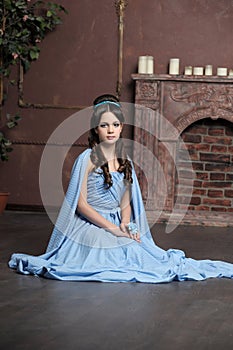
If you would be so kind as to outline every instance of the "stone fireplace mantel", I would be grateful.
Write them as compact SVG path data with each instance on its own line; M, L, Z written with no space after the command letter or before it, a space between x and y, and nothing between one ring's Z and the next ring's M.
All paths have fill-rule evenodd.
M134 140L142 144L154 154L156 160L152 164L143 148L135 149L134 159L139 166L137 172L149 220L153 221L155 217L159 217L158 221L176 220L191 224L200 224L222 226L233 226L232 213L195 210L187 210L185 215L176 208L176 187L178 167L177 162L177 152L180 141L180 136L189 126L198 121L208 118L212 120L226 120L233 124L233 77L206 77L159 75L149 75L133 74L132 78L136 81L135 94L135 121ZM143 169L151 163L149 175L143 174ZM230 159L233 164L233 153ZM191 163L187 162L190 171Z

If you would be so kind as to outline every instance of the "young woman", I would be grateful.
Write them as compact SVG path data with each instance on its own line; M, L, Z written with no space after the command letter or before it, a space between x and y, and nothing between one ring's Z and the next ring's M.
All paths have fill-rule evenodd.
M32 274L61 280L117 282L141 282L154 283L169 282L173 280L202 280L213 277L224 277L233 278L233 265L228 262L204 260L198 261L186 257L183 251L175 249L163 250L156 246L152 238L146 218L138 182L131 162L126 155L121 136L124 120L120 104L117 98L111 95L103 95L94 100L94 107L89 138L89 148L78 157L73 167L70 183L59 215L50 240L46 253L37 257L23 254L13 254L10 261L9 266L24 274Z

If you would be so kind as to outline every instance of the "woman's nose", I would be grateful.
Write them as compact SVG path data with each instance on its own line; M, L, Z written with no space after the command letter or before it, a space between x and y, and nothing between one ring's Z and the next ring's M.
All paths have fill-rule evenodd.
M108 133L112 133L113 131L113 125L109 125L108 128Z

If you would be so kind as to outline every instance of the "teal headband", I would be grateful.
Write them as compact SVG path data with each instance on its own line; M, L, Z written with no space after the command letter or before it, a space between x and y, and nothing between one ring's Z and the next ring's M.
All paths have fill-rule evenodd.
M121 107L119 103L111 101L105 101L98 103L95 105L94 104L94 109L101 105L106 104L112 104L120 108Z

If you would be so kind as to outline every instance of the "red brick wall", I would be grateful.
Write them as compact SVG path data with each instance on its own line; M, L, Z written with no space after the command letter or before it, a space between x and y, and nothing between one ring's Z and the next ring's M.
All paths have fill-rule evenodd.
M179 196L176 196L176 202L182 210L188 202L188 192L192 186L192 172L187 168L188 162L192 162L192 167L195 173L195 178L193 182L192 197L188 209L193 210L218 211L225 212L233 212L233 125L228 121L221 119L215 121L211 119L204 119L193 124L185 130L181 136L184 142L179 144L177 152L177 165L176 188L176 194L178 182L180 187ZM187 159L187 154L184 150L185 145L188 150L190 159Z

